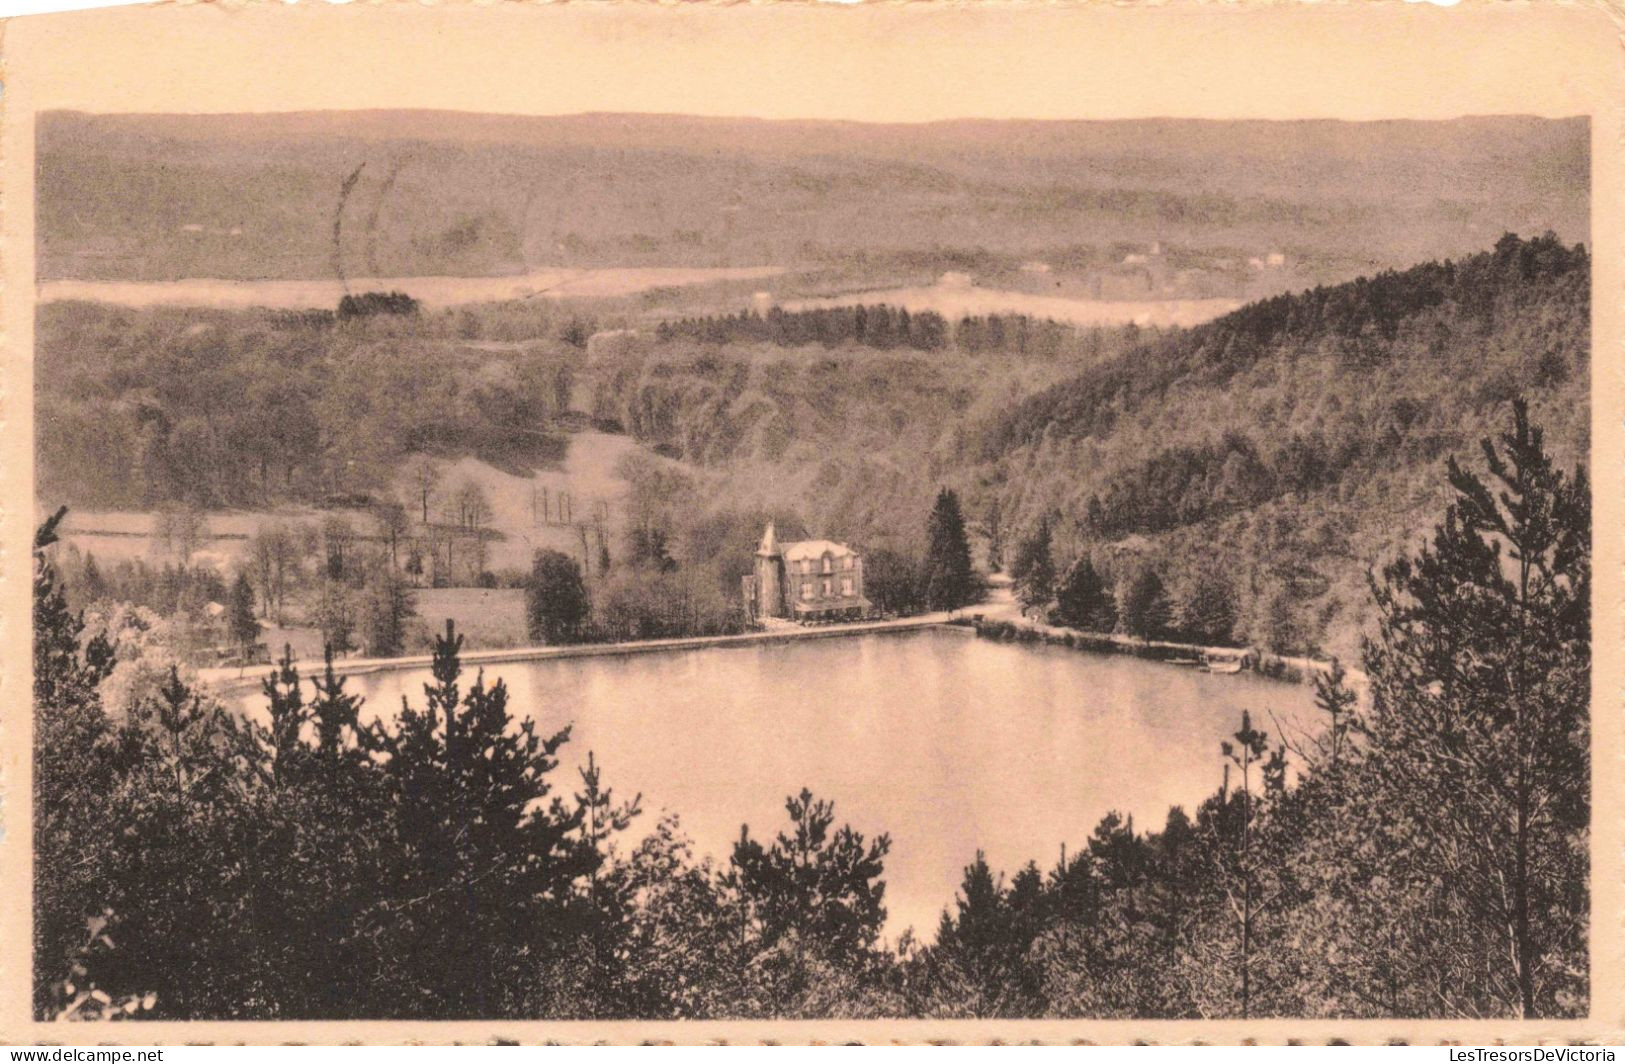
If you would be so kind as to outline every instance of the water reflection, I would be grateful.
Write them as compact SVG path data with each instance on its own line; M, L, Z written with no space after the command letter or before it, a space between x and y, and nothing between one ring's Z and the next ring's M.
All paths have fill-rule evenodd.
M1244 707L1272 733L1271 714L1298 728L1313 723L1307 687L1049 647L994 643L955 632L918 631L695 651L572 659L494 667L512 691L514 707L549 729L572 725L557 786L566 791L577 781L572 768L592 749L617 793L643 792L646 830L662 808L677 811L700 852L725 860L743 822L769 838L782 825L784 797L803 786L836 802L837 819L869 835L888 830L895 841L886 867L889 936L910 926L929 936L978 848L995 867L1012 873L1029 859L1051 867L1063 842L1074 852L1108 810L1132 814L1138 828L1159 828L1171 804L1194 808L1222 779L1218 743L1235 730ZM357 677L349 682L374 707L397 707L402 692L421 704L426 670Z

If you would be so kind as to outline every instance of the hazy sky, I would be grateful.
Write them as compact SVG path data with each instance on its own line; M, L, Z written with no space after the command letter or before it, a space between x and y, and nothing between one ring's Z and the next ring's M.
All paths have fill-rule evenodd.
M1582 114L1598 96L1595 74L1620 58L1607 18L1581 8L1386 3L1237 9L1178 5L1136 9L1005 4L735 6L362 5L336 7L318 3L126 8L20 19L5 27L6 96L25 109L184 111L296 110L353 107L418 107L518 113L624 111L908 121L961 117L1101 118L1168 115L1210 117L1448 117L1476 113Z

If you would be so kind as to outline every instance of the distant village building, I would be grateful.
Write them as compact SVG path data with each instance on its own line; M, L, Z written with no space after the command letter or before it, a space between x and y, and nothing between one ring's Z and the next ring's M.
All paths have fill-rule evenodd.
M748 620L753 623L765 618L785 618L801 621L859 619L867 613L870 605L863 595L862 555L845 544L824 540L808 540L779 545L772 522L768 524L755 555L753 573L742 578L743 592Z

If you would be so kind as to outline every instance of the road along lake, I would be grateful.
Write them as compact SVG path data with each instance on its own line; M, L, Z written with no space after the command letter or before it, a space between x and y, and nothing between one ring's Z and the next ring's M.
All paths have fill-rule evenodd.
M1275 742L1279 721L1295 729L1314 725L1310 688L1244 674L1227 677L1130 657L977 639L963 631L933 629L679 651L559 659L488 666L486 681L505 680L514 712L535 718L545 733L572 725L553 784L566 799L580 784L575 769L592 750L618 796L642 792L645 813L620 845L629 849L665 809L677 812L698 851L725 862L743 823L766 842L787 824L783 799L805 786L836 803L836 819L869 836L889 831L894 845L885 865L889 939L911 926L928 939L979 848L994 868L1011 875L1030 859L1052 868L1063 844L1075 853L1108 810L1133 815L1136 830L1160 830L1171 804L1190 812L1222 783L1220 742L1236 731L1244 708ZM421 708L427 668L354 675L348 688L365 696L370 710L392 713L403 695Z

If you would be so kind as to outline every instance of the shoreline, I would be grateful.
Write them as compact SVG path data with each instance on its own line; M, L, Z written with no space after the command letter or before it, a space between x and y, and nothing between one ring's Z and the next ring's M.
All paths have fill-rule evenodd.
M787 643L791 641L938 629L996 641L1038 643L1103 654L1126 655L1166 665L1193 665L1201 661L1237 662L1241 672L1280 682L1306 685L1331 669L1331 662L1302 657L1286 657L1250 648L1222 647L1142 639L1114 633L1098 633L972 612L968 609L905 618L810 627L788 626L731 635L682 637L603 643L525 646L484 650L464 650L459 656L465 668L506 664ZM278 666L272 665L209 667L196 670L196 679L223 696L255 691ZM345 677L430 667L434 658L429 653L388 658L351 658L334 661L334 675ZM293 662L303 679L322 674L326 664L320 658ZM1348 684L1363 693L1367 680L1361 670L1345 666Z
M936 629L955 630L973 636L976 630L954 620L952 614L938 613L917 617L806 628L795 627L717 636L701 636L591 644L539 645L487 650L464 650L459 656L464 667L592 657L614 656L789 642L796 640ZM197 679L221 695L257 689L277 665L257 665L244 667L210 667L196 670ZM334 674L342 677L430 667L433 655L422 654L389 658L354 658L334 661ZM321 675L326 663L318 659L293 662L302 679Z
M1169 665L1192 665L1207 661L1233 662L1240 666L1240 671L1271 680L1302 685L1311 684L1316 677L1331 672L1332 661L1303 657L1288 657L1253 648L1222 647L1143 639L1115 633L1099 633L1045 624L1025 619L1015 620L974 614L969 617L948 622L950 627L963 627L981 638L1011 642L1035 642L1096 653L1125 655ZM1361 669L1344 665L1346 682L1362 694L1369 680Z

